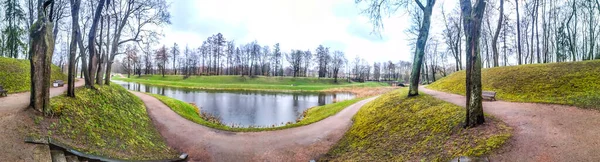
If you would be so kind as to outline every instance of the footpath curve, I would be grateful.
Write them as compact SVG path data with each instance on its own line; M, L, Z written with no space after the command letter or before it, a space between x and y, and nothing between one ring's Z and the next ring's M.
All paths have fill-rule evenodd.
M490 156L491 161L541 161L545 162L560 161L600 161L600 152L600 112L597 110L583 109L571 106L529 103L520 103L500 101L483 102L484 112L500 119L513 128L513 136L508 142L506 146L502 148L496 153ZM432 90L420 87L420 91L439 99L459 105L464 107L466 100L464 96Z
M191 161L307 161L317 158L327 152L333 145L337 143L352 124L352 118L363 105L373 100L378 97L374 97L360 101L348 107L336 114L332 116L315 123L305 126L281 130L257 132L231 132L218 130L200 125L190 121L180 116L174 112L167 106L157 99L153 97L140 92L130 91L141 99L145 104L149 115L160 133L166 140L168 145L180 151L188 153Z
M6 97L0 98L0 148L4 148L0 153L0 161L35 161L33 156L36 146L35 144L29 144L24 142L24 138L27 134L29 129L36 129L33 120L33 118L30 112L24 111L28 108L30 100L30 92L24 92L22 93L10 94ZM67 83L64 87L50 88L50 97L54 97L64 93L67 89ZM79 87L83 85L84 81L75 81L75 86Z

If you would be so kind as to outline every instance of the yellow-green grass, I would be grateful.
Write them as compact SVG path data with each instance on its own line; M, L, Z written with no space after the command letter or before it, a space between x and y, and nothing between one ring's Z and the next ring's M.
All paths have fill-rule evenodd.
M0 85L2 85L5 90L8 90L8 94L13 93L25 92L30 90L31 83L30 72L30 64L29 60L17 59L12 58L0 57ZM61 72L59 67L52 65L51 68L52 73L51 76L51 80L66 80L68 76Z
M134 82L152 85L175 87L183 88L200 89L238 90L251 90L274 91L319 91L332 88L351 87L370 87L387 86L387 83L370 82L360 83L348 82L344 79L339 79L339 83L335 83L333 79L329 78L324 78L300 77L295 78L291 77L267 77L261 76L253 77L231 76L233 75L221 76L192 76L184 80L182 75L170 75L163 77L160 75L149 75L147 76L133 76L130 78L120 77L116 77L113 79L123 81Z
M324 119L337 113L347 107L366 98L359 98L348 100L338 102L321 106L312 107L304 112L304 117L297 122L288 124L282 126L274 127L232 127L222 124L208 121L200 116L197 108L188 103L179 100L164 96L155 94L148 94L160 100L161 101L175 112L184 118L199 124L209 127L221 130L236 132L254 132L263 131L278 130L302 126L314 123Z
M485 69L482 70L482 85L484 90L497 92L497 99L518 102L524 102L545 103L571 105L583 108L589 108L600 109L600 60L593 61L573 62L528 65L501 67ZM435 82L427 87L431 89L464 95L465 93L465 72L461 71L450 75Z
M462 124L465 119L465 108L437 99L425 94L414 97L407 98L408 89L403 88L384 95L362 107L354 117L354 124L335 147L319 160L334 161L446 161L459 156L485 156L495 149L501 147L511 135L511 128L500 121L487 116L486 124L470 129L462 129Z
M98 91L84 88L80 88L76 89L76 98L71 98L64 95L55 97L51 99L51 113L56 117L47 119L45 129L48 135L68 145L86 153L119 159L140 160L172 159L178 157L177 152L166 145L163 139L153 125L151 120L147 114L146 109L142 101L122 87L118 84L114 84L109 86L97 86Z

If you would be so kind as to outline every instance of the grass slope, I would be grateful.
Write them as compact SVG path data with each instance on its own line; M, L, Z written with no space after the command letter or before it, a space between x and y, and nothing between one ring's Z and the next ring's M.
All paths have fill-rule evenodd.
M116 77L113 79L131 82L135 82L153 85L200 89L215 89L238 90L259 90L282 91L318 91L326 89L344 87L367 87L388 86L384 83L369 82L363 83L355 83L347 82L343 79L339 80L341 83L334 83L334 80L330 78L321 78L299 77L295 78L289 77L267 77L259 76L254 78L237 76L192 76L186 79L179 75L171 75L163 77L159 75L150 75L146 76L125 78Z
M496 91L498 99L509 101L524 102L549 103L556 104L572 105L584 108L589 108L600 109L600 60L592 61L541 64L514 66L491 68L482 70L482 80L483 90ZM465 91L465 71L460 71L439 80L428 86L428 88L452 93L464 95Z
M416 97L406 98L409 89L404 88L384 95L364 106L354 117L354 124L336 146L325 156L319 160L332 161L447 161L458 156L481 156L490 153L493 149L498 148L511 136L511 129L500 121L490 118L486 120L486 124L475 128L463 129L461 125L465 118L465 109L461 107L432 97L422 93Z
M29 60L14 59L12 58L0 57L0 84L3 88L8 90L8 93L14 93L25 92L30 90L31 83L30 74L30 65ZM66 80L68 76L61 72L59 67L52 65L51 69L52 71L51 77L52 81L55 80Z
M365 98L358 98L325 105L321 106L317 106L306 110L304 113L304 117L298 122L277 127L253 128L243 128L231 127L213 122L210 122L200 116L197 108L185 102L165 96L153 94L149 94L158 99L164 103L168 106L175 112L181 116L189 120L202 125L213 128L223 130L237 132L252 132L261 131L278 130L302 126L314 123L324 119L337 113L347 107Z
M76 98L65 97L65 95L56 97L51 99L51 107L52 111L59 118L48 119L47 134L69 145L87 153L121 159L141 160L150 159L158 159L177 158L177 152L167 146L147 115L146 108L141 100L116 83L109 86L97 86L98 91L82 88L76 89Z

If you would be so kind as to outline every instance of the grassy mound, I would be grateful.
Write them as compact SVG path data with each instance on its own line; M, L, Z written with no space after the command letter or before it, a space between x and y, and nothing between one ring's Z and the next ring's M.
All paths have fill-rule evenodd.
M589 108L600 109L600 60L592 61L557 63L527 65L503 67L491 68L482 70L482 80L483 90L496 91L498 99L510 101L524 102L548 103L557 104L572 105L584 108ZM428 86L428 88L458 94L465 95L465 71L460 71L443 78Z
M259 131L278 130L302 126L314 123L324 119L337 113L347 107L365 98L358 98L325 105L321 106L317 106L306 110L304 113L304 118L295 123L289 124L283 126L275 127L254 128L254 127L247 128L243 128L231 127L221 124L213 122L209 122L206 118L201 117L197 108L185 102L165 96L153 94L149 94L158 99L164 103L168 106L175 112L181 116L189 120L202 125L213 128L222 130L238 132L254 132Z
M326 89L344 87L365 87L388 86L384 83L369 82L363 83L355 83L347 82L343 79L339 79L339 83L334 83L334 80L330 78L323 78L299 77L295 78L289 77L266 77L260 76L256 77L226 76L192 76L186 79L179 75L171 75L163 77L159 75L151 75L147 76L124 78L116 77L113 79L118 80L148 84L153 85L177 87L184 88L207 89L245 90L260 90L283 91L318 91Z
M14 93L25 92L30 90L31 83L30 74L30 65L29 60L14 59L12 58L0 57L0 84L3 88L8 90L8 93ZM67 80L67 75L62 73L59 67L52 65L51 69L52 71L51 77L52 81L55 80Z
M480 156L490 153L493 149L498 148L511 136L511 129L498 120L489 117L484 125L470 129L462 129L461 124L465 118L465 111L462 107L437 99L422 93L418 97L406 98L408 89L401 89L384 95L364 106L354 117L354 124L336 146L321 160L342 161L447 161L458 156Z
M97 86L98 91L82 88L76 89L76 98L72 98L64 96L58 96L51 99L51 110L58 118L51 118L46 120L46 124L47 134L58 139L64 143L87 153L121 159L141 160L152 159L164 159L178 157L177 152L167 146L158 132L154 127L150 118L148 117L145 106L141 100L116 83L109 86Z

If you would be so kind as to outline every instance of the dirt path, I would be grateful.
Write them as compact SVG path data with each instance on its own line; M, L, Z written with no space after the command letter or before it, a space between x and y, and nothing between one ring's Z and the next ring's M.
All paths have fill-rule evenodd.
M513 136L506 146L490 157L494 161L538 161L542 162L563 161L600 161L600 112L596 110L583 109L571 106L527 103L518 103L499 101L483 102L485 113L492 115L504 121L510 126L514 128ZM465 105L465 97L460 95L452 94L421 88L421 92L426 93L435 97L461 106Z
M181 151L188 153L191 161L301 161L305 162L317 158L328 151L330 147L336 143L343 135L351 125L351 118L362 106L377 97L370 98L356 103L341 111L335 115L318 122L305 126L275 131L237 133L217 130L194 123L181 117L160 101L155 98L142 93L131 91L134 94L142 99L147 107L148 113L157 128L169 145Z
M0 161L34 161L33 156L35 145L24 143L24 137L26 136L30 129L34 129L33 111L25 111L28 107L30 96L30 92L23 92L25 93L10 94L6 97L0 98L0 151ZM66 84L64 87L54 88L50 88L51 97L57 96L63 93L67 90ZM77 81L75 86L79 87L85 83L82 81Z

